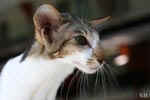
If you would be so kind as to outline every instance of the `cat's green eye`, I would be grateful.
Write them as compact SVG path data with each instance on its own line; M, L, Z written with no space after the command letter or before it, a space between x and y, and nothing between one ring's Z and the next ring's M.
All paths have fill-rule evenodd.
M87 45L88 44L87 40L84 36L80 35L75 37L76 42L80 45Z

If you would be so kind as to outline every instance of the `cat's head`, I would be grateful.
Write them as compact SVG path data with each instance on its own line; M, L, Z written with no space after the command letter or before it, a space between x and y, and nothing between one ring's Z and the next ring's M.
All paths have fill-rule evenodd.
M43 51L47 53L51 59L61 59L63 62L74 65L80 70L86 73L93 73L97 71L101 66L101 62L100 62L103 58L102 48L100 46L100 42L98 34L94 28L95 25L98 24L103 21L108 19L108 18L100 20L88 22L85 22L79 18L71 16L67 14L62 14L57 11L53 6L46 4L41 6L37 9L37 10L34 15L34 21L36 37L37 42L42 46L44 50Z

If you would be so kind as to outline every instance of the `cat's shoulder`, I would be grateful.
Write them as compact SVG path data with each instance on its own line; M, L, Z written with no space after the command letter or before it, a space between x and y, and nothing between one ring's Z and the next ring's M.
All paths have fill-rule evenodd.
M17 56L12 58L5 62L5 64L3 64L2 69L1 73L2 72L4 71L2 70L8 69L12 70L11 69L16 67L14 66L18 66L21 62L22 56L24 55L21 54Z

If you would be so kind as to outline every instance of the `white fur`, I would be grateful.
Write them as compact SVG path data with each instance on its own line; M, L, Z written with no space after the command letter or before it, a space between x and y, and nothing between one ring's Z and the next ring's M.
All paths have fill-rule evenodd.
M68 75L72 73L75 67L86 73L92 73L96 72L96 69L92 69L87 64L88 59L92 58L93 49L94 47L95 49L98 39L96 39L92 41L93 48L90 48L86 49L81 52L81 51L76 52L73 54L64 58L61 58L53 60L45 57L35 55L26 58L24 62L20 62L22 55L19 56L11 60L7 63L2 71L2 73L0 79L0 100L55 100L56 94L59 87L62 82ZM97 68L98 63L92 66L96 66L94 67Z
M83 72L88 73L93 73L87 65L88 58L89 59L92 55L92 49L90 48L85 50L84 50L81 52L76 52L72 55L68 56L63 59L63 61L67 63L74 64L77 68Z
M74 68L74 66L73 65L69 65L60 61L59 59L55 60L50 60L45 58L39 57L26 57L28 58L24 61L20 63L21 56L16 57L16 58L9 61L6 65L2 72L1 76L0 85L0 100L55 100L55 95L56 97L57 90L61 83L67 76L73 72Z

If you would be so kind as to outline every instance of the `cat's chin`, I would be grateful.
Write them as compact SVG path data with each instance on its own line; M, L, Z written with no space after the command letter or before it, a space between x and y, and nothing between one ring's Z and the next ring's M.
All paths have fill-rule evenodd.
M87 74L92 74L96 73L99 69L98 68L96 69L87 69L82 72L85 72Z
M94 66L95 67L92 66L91 68L91 65L86 65L82 64L79 62L73 62L78 69L83 72L87 74L94 74L95 73L101 68L99 64Z

